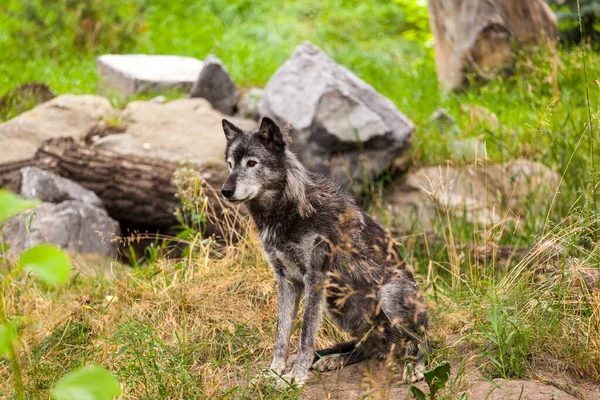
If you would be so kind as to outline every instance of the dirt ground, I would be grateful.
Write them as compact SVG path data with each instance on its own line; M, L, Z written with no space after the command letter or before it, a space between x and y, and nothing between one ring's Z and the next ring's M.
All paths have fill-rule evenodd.
M455 374L456 368L452 368L453 373L448 388L445 392L445 398L460 398L465 394L469 400L501 400L505 399L536 400L593 400L600 399L600 385L589 381L574 382L565 380L565 377L550 377L540 373L540 380L535 381L494 379L494 381L487 380L477 371L466 372L459 377ZM410 385L401 383L401 372L384 366L374 367L365 363L361 363L356 365L348 366L338 371L315 374L315 378L308 384L303 393L303 398L309 400L333 399L348 400L369 398L402 399L415 399L410 392ZM428 390L427 386L423 381L415 385L427 394Z

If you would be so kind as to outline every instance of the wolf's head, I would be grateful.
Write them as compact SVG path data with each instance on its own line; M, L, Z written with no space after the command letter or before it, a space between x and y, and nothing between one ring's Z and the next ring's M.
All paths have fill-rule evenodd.
M254 131L244 132L227 120L222 121L225 135L227 139L226 160L229 170L229 175L221 190L223 196L230 201L247 201L257 198L266 193L285 189L286 175L286 142L282 133L276 124L271 119L264 117L259 129Z

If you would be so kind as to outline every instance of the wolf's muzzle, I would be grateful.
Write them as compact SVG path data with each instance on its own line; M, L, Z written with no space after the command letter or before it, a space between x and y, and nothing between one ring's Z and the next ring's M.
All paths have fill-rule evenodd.
M235 189L233 186L225 185L224 185L221 190L222 195L227 199L229 199L233 196Z

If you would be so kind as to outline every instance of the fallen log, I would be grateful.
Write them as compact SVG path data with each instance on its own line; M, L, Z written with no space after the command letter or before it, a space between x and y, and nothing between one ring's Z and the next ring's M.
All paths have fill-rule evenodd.
M21 161L0 164L0 188L7 188L16 192L20 192L21 182L20 169L26 166L34 166L71 180L96 193L101 199L109 215L120 222L130 226L162 228L168 229L180 224L175 212L182 209L182 200L180 196L190 188L199 196L206 199L204 214L206 218L205 234L232 238L234 227L238 225L240 216L239 209L223 202L216 188L220 188L226 177L226 172L218 167L182 165L172 162L121 154L92 147L83 147L70 138L60 138L47 140L40 147L33 158Z
M428 0L431 28L434 39L438 80L449 90L458 89L465 81L468 74L473 73L479 77L488 80L495 76L499 71L512 66L517 51L523 46L548 45L552 50L558 37L557 19L550 7L541 0Z

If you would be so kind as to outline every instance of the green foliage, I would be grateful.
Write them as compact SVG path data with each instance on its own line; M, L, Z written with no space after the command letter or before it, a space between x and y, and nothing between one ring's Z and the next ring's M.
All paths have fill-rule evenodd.
M119 382L109 373L103 368L96 366L89 366L71 372L58 381L51 391L53 397L57 400L109 400L118 396L121 391Z
M590 38L592 43L600 40L600 0L547 0L557 15L562 39L571 42L578 43L582 40L579 23L578 2L581 15L581 19L583 32L583 40L587 42Z
M144 24L142 16L147 4L146 0L105 1L85 0L25 0L18 6L14 5L8 8L8 16L20 22L18 31L13 31L14 39L22 44L39 43L47 43L47 50L50 55L57 55L69 48L93 54L109 51L116 52L124 52L132 49L137 41L137 37L144 29Z
M89 364L91 358L90 349L93 345L93 341L95 337L90 323L82 312L68 317L65 322L52 327L49 335L45 336L40 343L33 343L29 344L32 350L31 355L30 390L38 392L48 390L62 376L74 369ZM89 287L86 294L90 294Z
M118 331L111 339L118 351L111 356L117 361L119 366L119 376L125 381L130 383L134 382L144 387L144 391L147 399L157 398L168 398L173 396L173 390L177 390L180 398L202 398L202 376L191 372L190 369L206 350L209 344L196 342L186 343L185 337L178 337L174 343L166 343L164 339L159 336L151 323L141 320L132 320L120 326Z
M408 39L427 44L433 39L430 31L427 4L427 0L394 0L400 7L404 16L404 27L403 36Z
M0 189L0 226L8 219L22 212L34 207L40 203L38 200L33 200L25 199L14 194L8 190Z
M429 388L429 400L435 400L437 395L440 390L444 389L450 377L451 370L449 361L444 361L434 368L424 372L425 381ZM425 393L415 386L411 386L410 390L416 400L427 400Z
M590 202L591 153L582 66L581 49L560 49L558 64L545 53L520 57L513 74L482 85L476 82L460 93L446 93L438 89L424 1L396 0L367 2L334 0L280 1L217 0L126 2L11 0L0 2L0 93L28 80L46 81L56 92L89 93L96 91L95 54L102 52L172 53L204 58L210 51L223 59L234 79L241 87L263 86L299 43L309 39L388 97L418 126L412 147L415 166L444 163L472 164L452 153L456 142L474 140L484 144L490 163L525 157L544 163L564 177L554 208L535 215L528 209L518 228L494 228L483 232L466 221L443 221L433 230L437 240L405 250L419 277L430 276L435 299L445 307L432 307L432 329L464 334L487 364L489 376L522 377L534 358L555 357L562 366L597 377L597 344L597 306L587 298L576 299L566 271L549 283L538 283L527 273L516 274L512 260L505 265L473 259L469 244L531 246L544 231L565 218L579 233L553 236L572 244L566 253L587 265L598 266L597 241L592 240L598 215L583 206ZM123 275L118 281L74 283L70 291L78 299L97 291L97 298L82 306L71 297L59 305L94 312L94 335L88 325L54 326L32 354L45 365L28 366L28 380L36 373L35 390L46 391L63 371L86 364L89 359L109 364L123 382L146 398L169 397L208 398L221 397L284 398L298 395L264 386L248 388L243 385L267 356L272 342L266 333L271 320L250 328L250 324L273 310L272 293L265 283L269 273L261 257L240 251L245 273L231 282L233 260L224 267L212 255L192 254L188 262L161 260L161 247L151 247L136 261L153 267ZM183 240L201 240L206 221L205 204L196 182L192 178L189 196L181 198L188 210L181 219ZM472 120L468 105L484 106L498 116L499 129ZM453 130L444 130L428 117L440 105L458 121ZM560 2L568 18L560 17L564 31L579 35L574 16L574 2ZM124 310L105 312L105 292L117 288ZM21 329L13 329L3 320L4 349L16 346ZM589 51L588 77L596 78L600 72L600 55ZM249 312L242 322L229 317L245 301L261 312ZM597 1L582 1L585 32L591 32L587 22ZM444 283L454 270L463 290L448 289ZM599 91L595 85L589 89L592 111L599 110ZM457 308L458 330L441 320ZM219 294L219 302L207 305L200 300L209 292ZM0 207L0 216L7 217L28 207L12 209ZM430 396L442 397L439 389L430 385ZM597 114L592 114L593 134L597 134ZM183 286L188 275L196 278L193 285ZM499 291L495 285L507 277L511 278ZM16 292L25 293L28 288L25 281ZM88 26L98 29L98 35L89 35ZM18 373L18 364L11 363L14 372ZM452 243L438 239L451 236ZM448 255L456 250L455 260Z
M501 306L492 301L492 306L489 311L489 325L480 332L483 337L487 339L491 346L484 354L490 361L495 371L491 374L495 377L501 377L505 379L522 376L526 370L530 341L528 335L528 329L517 320L508 317L505 303Z
M12 322L7 321L0 325L0 356L5 356L9 355L12 349L13 344L16 339L17 332L16 327Z
M0 53L5 54L0 69L0 95L20 83L36 80L46 83L58 93L93 93L96 87L95 55L102 53L136 52L155 54L178 54L202 58L211 52L222 58L236 82L242 86L263 85L299 43L309 40L322 47L340 61L359 73L374 66L386 74L390 71L408 68L404 59L413 58L423 50L413 41L429 40L425 3L405 0L381 0L369 2L333 0L325 2L317 0L280 2L275 0L260 1L236 0L229 1L209 0L178 1L156 0L97 1L53 0L48 2L41 0L10 0L0 2Z
M17 338L17 330L15 324L7 318L5 307L5 283L14 278L23 269L33 273L47 284L59 286L66 284L70 271L70 261L68 255L60 249L47 244L42 244L32 247L21 254L17 264L17 268L12 268L7 276L1 276L0 295L0 356L8 356L14 377L14 386L18 399L25 399L25 394L21 374L21 370L15 345ZM120 385L107 371L100 367L92 366L71 372L61 379L52 390L52 396L58 400L99 400L112 399L120 394ZM8 218L34 206L40 202L25 199L3 189L0 193L0 226Z
M50 245L42 244L31 248L22 253L18 263L19 266L33 273L48 284L55 285L62 285L67 281L70 270L70 263L68 255L62 250Z

